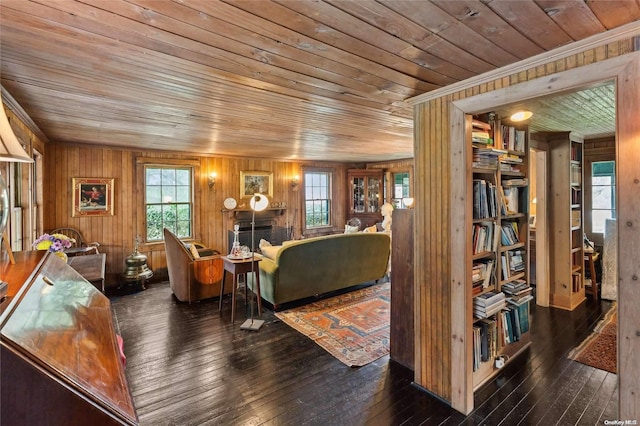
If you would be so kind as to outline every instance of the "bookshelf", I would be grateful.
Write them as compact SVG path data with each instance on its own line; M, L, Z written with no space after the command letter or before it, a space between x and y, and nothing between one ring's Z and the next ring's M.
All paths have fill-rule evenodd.
M550 228L550 305L571 311L585 300L584 272L583 223L583 139L572 132L549 132L535 135L536 140L545 141L549 145L551 197L549 204Z
M474 391L495 375L501 367L496 366L511 360L530 344L530 326L529 303L533 296L529 285L528 156L528 130L527 126L476 115L471 121L471 202L472 228L470 232L470 278L472 315L468 325L471 338L467 348L472 352L472 365L468 366L472 374L472 382Z

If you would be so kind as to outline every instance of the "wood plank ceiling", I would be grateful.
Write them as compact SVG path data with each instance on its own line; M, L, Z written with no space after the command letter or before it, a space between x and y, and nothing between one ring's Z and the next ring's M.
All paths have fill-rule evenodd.
M395 0L174 0L4 0L0 3L1 83L51 141L188 152L224 156L243 156L278 159L362 162L412 157L412 111L404 100L640 19L640 1L538 0L534 1L468 0L399 1ZM611 116L613 99L591 105ZM613 131L609 128L584 131L598 134ZM600 98L602 93L574 95Z

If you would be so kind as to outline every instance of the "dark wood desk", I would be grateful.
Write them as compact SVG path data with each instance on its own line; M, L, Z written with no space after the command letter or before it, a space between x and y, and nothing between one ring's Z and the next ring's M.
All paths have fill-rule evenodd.
M27 275L27 282L22 282L17 294L0 316L0 406L0 424L5 425L139 425L120 354L109 299L92 285L88 283L67 263L62 262L52 253L41 251L36 255L16 256L16 264L10 268L9 282L18 283ZM38 259L45 259L40 263L33 263ZM29 264L33 269L29 274Z
M219 302L219 312L222 308L222 303L223 293L225 286L226 271L231 273L233 277L232 300L232 306L231 321L233 324L235 316L236 294L239 276L244 274L245 294L245 303L246 301L248 288L247 287L247 274L253 271L255 278L255 293L257 297L258 315L261 315L261 300L259 276L259 262L263 258L256 256L255 258L239 259L233 259L226 256L222 256L224 266L220 297Z
M106 254L93 254L95 255L74 256L68 258L68 264L80 274L84 278L92 284L100 284L100 288L103 294L105 291L105 276Z

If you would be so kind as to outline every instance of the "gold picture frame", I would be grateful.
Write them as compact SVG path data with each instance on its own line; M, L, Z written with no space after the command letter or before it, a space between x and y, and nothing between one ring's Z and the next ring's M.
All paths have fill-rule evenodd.
M114 178L72 178L72 217L99 216L114 216L113 204L114 190Z
M249 198L256 193L272 198L273 196L273 172L251 171L240 171L240 198Z

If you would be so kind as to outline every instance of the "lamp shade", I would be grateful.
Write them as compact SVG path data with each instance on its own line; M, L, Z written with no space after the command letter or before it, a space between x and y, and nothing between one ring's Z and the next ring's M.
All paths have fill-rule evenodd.
M4 109L0 89L0 161L13 162L33 162L33 160L24 149L12 130Z
M251 197L250 202L250 206L252 210L257 211L261 211L265 210L268 206L269 205L269 201L267 197L263 195L256 193Z

